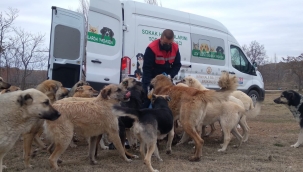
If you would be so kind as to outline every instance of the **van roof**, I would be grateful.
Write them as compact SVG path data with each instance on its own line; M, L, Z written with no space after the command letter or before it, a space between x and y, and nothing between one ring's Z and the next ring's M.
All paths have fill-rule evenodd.
M131 6L132 6L136 9L131 11L135 14L146 16L150 16L155 17L161 19L173 21L180 23L180 22L200 27L208 28L217 30L223 32L232 36L232 35L224 25L218 21L210 18L193 14L176 10L171 9L154 5L152 5L145 3L133 1L122 1L125 5L126 3Z

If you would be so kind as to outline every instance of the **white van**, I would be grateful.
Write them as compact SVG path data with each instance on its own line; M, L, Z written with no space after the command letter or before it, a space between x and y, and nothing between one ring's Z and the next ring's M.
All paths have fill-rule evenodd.
M175 34L175 41L179 46L182 66L174 81L177 81L189 75L193 76L200 80L202 84L211 89L218 89L217 82L222 71L228 71L235 74L239 79L239 84L238 89L243 91L254 99L264 100L264 87L263 78L243 52L240 45L224 25L217 21L209 18L175 10L133 1L105 0L91 0L88 15L88 31L84 29L84 16L76 12L56 7L52 7L52 22L51 31L50 54L48 70L48 78L60 81L66 87L71 88L84 74L87 81L96 89L101 89L105 85L112 83L117 84L125 77L131 76L135 76L135 72L142 73L143 55L147 46L154 40L160 38L161 34L164 29L172 29ZM86 63L84 65L85 49L86 44Z

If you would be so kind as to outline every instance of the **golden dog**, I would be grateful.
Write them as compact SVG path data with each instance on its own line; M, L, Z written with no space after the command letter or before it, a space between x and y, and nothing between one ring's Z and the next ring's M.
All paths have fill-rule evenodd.
M174 121L180 119L181 124L185 132L194 140L195 144L195 151L194 155L188 159L191 161L196 161L200 160L202 153L202 149L204 141L199 134L199 127L205 116L206 110L208 103L213 102L219 102L228 100L229 94L237 88L237 78L234 76L230 77L228 73L223 72L219 80L218 85L222 88L220 91L208 90L203 90L203 91L188 87L174 86L170 79L163 75L158 75L151 81L151 85L154 90L153 94L164 95L169 95L173 99L169 102L169 106L173 113ZM173 135L169 135L168 141L171 145L173 139ZM171 146L167 151L167 153L171 153Z

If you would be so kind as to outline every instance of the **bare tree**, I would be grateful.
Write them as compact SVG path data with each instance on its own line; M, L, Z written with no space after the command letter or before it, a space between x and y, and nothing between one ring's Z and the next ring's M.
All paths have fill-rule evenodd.
M85 29L88 30L88 19L89 5L90 5L89 0L79 0L79 7L75 10L78 12L83 14L84 15L85 23Z
M12 27L13 23L18 16L19 9L8 8L8 11L0 12L0 68L4 66L2 64L3 60L2 57L5 52L5 50L9 48L8 46L10 46L9 40L7 40L8 38L8 33L12 31L13 28ZM1 74L1 69L0 71L0 76Z
M39 34L39 33L35 35L29 32L27 32L22 29L14 29L15 35L12 39L15 43L11 49L13 52L15 58L14 60L15 64L15 68L22 69L21 75L19 74L21 78L20 86L21 84L21 89L25 89L26 87L26 79L30 76L34 69L43 69L45 66L47 60L47 56L46 52L48 52L48 49L42 47L44 44L44 36L46 35Z
M243 50L251 61L255 61L258 65L262 65L267 63L268 59L267 55L266 57L266 52L264 46L259 44L257 41L252 41L249 46L245 45L242 46L242 48Z
M298 86L298 90L301 91L302 91L303 77L303 53L297 57L293 57L289 56L285 58L281 58L286 62L287 66L287 69L289 69L291 73L295 75L296 77L296 79L295 80Z
M160 0L160 4L157 0L145 0L146 3L153 5L162 6L162 4L161 0Z

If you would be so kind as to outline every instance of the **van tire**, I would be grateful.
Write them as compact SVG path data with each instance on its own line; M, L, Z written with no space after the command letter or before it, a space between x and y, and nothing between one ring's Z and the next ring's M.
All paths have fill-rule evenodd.
M250 92L249 90L248 96L252 98L254 104L255 106L256 102L260 99L259 93L255 90L251 90Z

